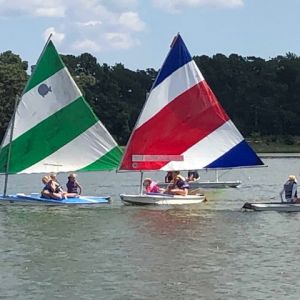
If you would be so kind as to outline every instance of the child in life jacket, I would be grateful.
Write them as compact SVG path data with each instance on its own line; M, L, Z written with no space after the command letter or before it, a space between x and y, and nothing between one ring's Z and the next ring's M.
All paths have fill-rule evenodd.
M145 188L146 193L159 193L161 192L159 187L155 181L154 181L150 178L146 178L143 183L143 184Z
M77 175L74 173L70 173L68 177L68 181L66 185L67 187L67 191L68 193L81 194L82 189L76 178L77 178Z

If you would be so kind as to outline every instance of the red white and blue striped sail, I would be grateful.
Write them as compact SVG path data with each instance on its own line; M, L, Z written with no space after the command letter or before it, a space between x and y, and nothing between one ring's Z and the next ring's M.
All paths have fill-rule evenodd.
M202 75L179 34L178 34L172 44L171 49L156 79L130 138L119 169L124 170L138 171L157 170L183 170L209 168L230 168L263 165L263 163L245 140L223 109Z

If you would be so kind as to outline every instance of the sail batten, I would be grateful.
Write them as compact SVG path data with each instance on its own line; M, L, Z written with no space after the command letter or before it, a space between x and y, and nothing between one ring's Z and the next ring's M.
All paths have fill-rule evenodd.
M209 168L231 168L244 166L263 165L262 161L258 158L256 154L247 143L224 110L202 75L196 64L192 59L180 35L178 35L159 73L130 138L119 169L131 171L164 170L183 170ZM163 159L133 161L135 153L147 157L155 156L165 158ZM169 155L185 157L180 161L164 159Z
M8 173L39 173L53 171L57 172L82 170L87 171L99 171L115 169L118 165L121 157L122 151L87 103L56 50L53 44L50 40L46 46L25 89L16 111L12 141L9 140L11 130L10 125L3 141L0 153L0 172L5 173L9 148L11 149L11 155Z
M132 157L132 161L135 162L146 162L165 161L183 161L184 159L183 155L168 155L170 154L162 155L157 155L153 154L149 155L143 155L133 154Z

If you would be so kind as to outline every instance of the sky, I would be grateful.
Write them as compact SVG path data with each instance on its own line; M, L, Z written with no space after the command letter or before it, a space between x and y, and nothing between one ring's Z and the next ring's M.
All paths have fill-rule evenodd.
M77 55L87 52L95 56L100 64L106 63L112 66L119 63L132 70L144 70L148 68L159 69L165 59L174 36L179 32L192 56L197 55L205 55L212 56L220 52L227 56L233 53L244 56L254 56L268 59L290 52L300 56L300 36L299 25L300 0L294 0L13 0L0 0L0 53L9 50L18 55L30 65L35 64L50 33L54 34L52 38L59 53Z

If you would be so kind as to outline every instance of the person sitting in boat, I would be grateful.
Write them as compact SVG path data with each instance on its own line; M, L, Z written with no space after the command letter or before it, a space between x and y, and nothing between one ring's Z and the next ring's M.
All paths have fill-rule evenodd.
M171 171L168 171L165 177L165 183L169 183L173 180L173 176Z
M189 170L188 173L187 181L189 182L198 180L200 178L199 173L195 170Z
M173 178L171 184L170 184L165 192L166 193L176 195L186 196L188 193L189 185L185 178L182 175L181 176L179 171L176 171L172 172L172 174Z
M281 202L285 202L292 203L297 202L297 180L295 176L294 175L290 175L289 174L288 179L284 185L283 188L280 193ZM283 195L284 193L284 197L283 199Z
M62 192L63 190L62 186L61 185L58 181L56 173L52 172L49 174L50 180L52 180L53 181L55 186L56 186L55 189L56 192Z
M58 190L57 187L57 183L48 176L43 176L42 179L43 184L45 185L42 191L41 192L41 197L43 198L59 200L65 199L69 197L71 198L74 197L79 197L74 193L68 193L62 190Z
M143 185L145 188L146 193L160 193L161 191L157 183L150 178L145 178L143 182Z
M74 173L70 173L68 176L68 181L66 185L67 189L67 192L70 193L81 194L82 189L80 185L77 180L77 175Z
M43 184L45 185L42 191L41 192L41 197L49 199L62 199L61 191L59 190L57 190L57 185L54 180L51 179L50 176L43 176L42 179Z

